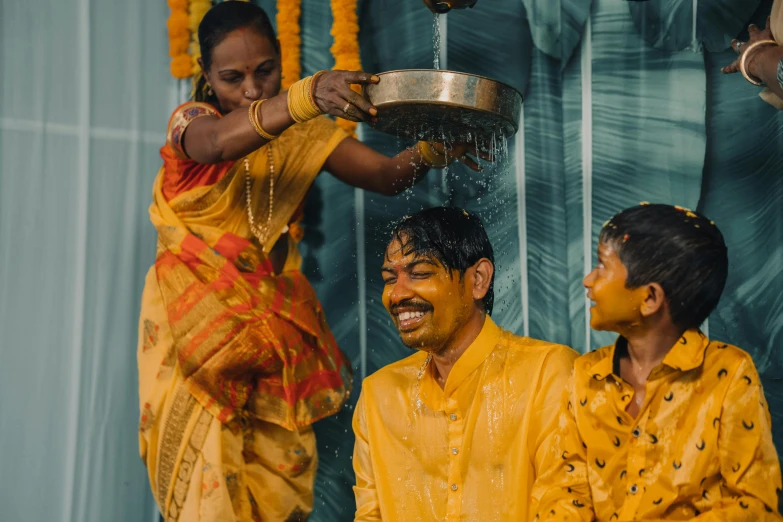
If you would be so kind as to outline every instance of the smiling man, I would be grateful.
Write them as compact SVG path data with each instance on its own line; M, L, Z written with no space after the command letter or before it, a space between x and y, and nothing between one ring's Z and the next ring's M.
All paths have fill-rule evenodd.
M577 354L568 347L518 336L500 329L489 316L493 310L494 254L480 219L460 209L438 207L405 218L394 226L381 271L384 281L383 302L399 332L403 343L417 353L383 368L365 380L354 417L357 521L439 521L478 520L485 522L526 520L533 481L552 453L545 451L555 427L559 402Z

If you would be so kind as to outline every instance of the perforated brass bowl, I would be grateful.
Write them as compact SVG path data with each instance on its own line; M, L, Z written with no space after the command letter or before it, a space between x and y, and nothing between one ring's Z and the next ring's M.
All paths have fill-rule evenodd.
M392 71L378 74L380 83L365 86L365 94L378 110L378 121L372 126L377 130L397 136L419 140L455 142L476 141L488 141L493 138L510 137L517 133L523 102L522 95L513 87L485 77L453 71L419 69Z

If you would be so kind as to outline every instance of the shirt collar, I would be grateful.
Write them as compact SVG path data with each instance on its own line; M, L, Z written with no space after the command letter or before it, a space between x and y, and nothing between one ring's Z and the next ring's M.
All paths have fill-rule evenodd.
M484 324L480 333L463 354L459 358L455 363L450 372L444 387L444 392L449 395L464 382L466 378L478 368L486 359L496 346L500 336L500 329L492 320L489 316L485 316Z
M489 316L486 316L481 332L455 363L448 376L444 389L440 388L435 379L433 371L434 365L431 360L429 366L423 373L421 387L421 399L434 410L439 411L444 408L443 399L449 396L475 371L481 366L499 342L501 330L492 320Z
M703 366L706 349L709 344L709 340L706 335L698 329L692 329L686 331L683 335L667 354L662 363L676 370L687 371Z
M698 329L691 329L686 331L665 356L661 363L677 371L688 371L701 366L704 361L705 350L709 343L707 336ZM628 354L627 341L624 337L619 336L607 355L598 360L590 369L594 379L601 380L612 374L619 379L619 365L620 359Z

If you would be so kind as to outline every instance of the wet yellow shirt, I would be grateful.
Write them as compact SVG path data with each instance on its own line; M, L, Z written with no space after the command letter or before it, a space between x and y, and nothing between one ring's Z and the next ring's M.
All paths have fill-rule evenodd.
M707 339L699 330L690 330L682 337L648 378L645 399L635 420L625 411L635 395L633 388L619 377L619 359L628 349L624 339L577 359L551 449L558 465L545 471L534 487L531 520L596 520L600 521L667 520L736 521L781 520L777 512L781 473L771 434L771 422L758 375L750 356L736 347Z
M558 413L559 402L577 354L567 347L513 335L502 330L487 317L481 333L455 364L442 390L436 382L426 353L420 352L383 368L365 380L353 419L356 442L353 461L356 477L357 521L414 522L471 520L484 522L525 520L528 514L529 494L538 471L546 465L547 448Z

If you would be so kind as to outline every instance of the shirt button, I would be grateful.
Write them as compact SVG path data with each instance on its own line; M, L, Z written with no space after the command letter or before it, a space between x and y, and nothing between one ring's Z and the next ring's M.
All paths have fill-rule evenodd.
M458 489L458 485L456 484L452 484L451 487L452 490L455 491Z
M450 414L450 420L455 421L457 420L457 415L455 414Z
M638 490L638 486L635 484L630 487L630 493L632 494L636 494Z
M458 449L456 448L452 448L452 450L451 450L453 455L457 455L458 453Z
M633 436L638 438L639 437L641 433L639 429L637 428L638 429L634 429L633 433L632 431Z

